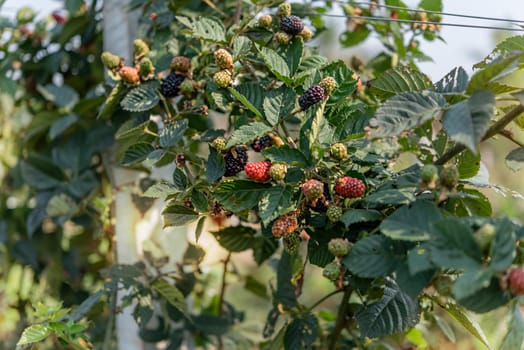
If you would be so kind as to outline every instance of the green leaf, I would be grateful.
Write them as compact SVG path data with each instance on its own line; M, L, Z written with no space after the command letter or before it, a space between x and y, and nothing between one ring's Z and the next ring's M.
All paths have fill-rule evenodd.
M285 186L287 187L276 185L278 186L271 186L268 190L264 192L260 199L258 206L259 210L258 214L264 225L267 226L271 221L275 219L286 211L291 205L291 200L293 193L293 189L289 186Z
M184 191L187 188L188 182L187 178L185 174L181 169L177 167L173 172L173 184L176 189L180 191Z
M165 197L181 192L178 188L172 184L164 180L154 184L147 189L141 196L152 198L167 198Z
M431 79L424 74L417 70L407 66L397 66L399 67L392 68L381 74L375 79L371 81L371 88L370 92L381 98L387 98L399 93L413 91L420 91L428 89L432 87Z
M184 134L188 127L188 119L183 119L172 123L168 124L160 131L159 138L160 146L163 148L167 148L172 146L176 146L182 138Z
M48 326L39 324L35 324L28 327L24 330L18 342L17 343L17 347L27 345L41 341L45 339L50 335L52 331Z
M206 165L206 180L210 183L214 183L224 175L225 171L225 162L224 158L221 153L216 150L215 148L210 146L209 149L209 153Z
M397 265L406 259L407 246L401 242L394 241L382 235L373 235L360 240L355 243L350 252L343 260L344 265L352 272L361 277L368 278L385 277L396 269Z
M351 209L344 212L340 220L348 229L350 225L357 223L379 221L382 216L380 212L375 210L357 209Z
M79 100L79 96L77 92L72 88L66 85L59 86L52 84L48 84L44 86L38 85L37 89L43 96L47 100L51 102L58 107L61 108L71 109Z
M493 274L490 270L481 269L479 270L471 271L467 271L462 274L455 282L453 286L453 294L456 299L463 299L468 297L474 294L478 291L484 288L490 284Z
M523 318L522 313L517 303L513 303L511 320L509 324L508 330L504 338L500 347L500 350L516 350L521 349L524 339L524 322Z
M429 120L437 116L442 112L442 108L446 103L442 95L432 92L403 92L385 101L381 107L376 112L374 118L370 120L370 124L373 128L370 135L373 138L377 138L391 136L396 136L407 130L414 128Z
M194 34L204 40L221 43L226 43L225 29L221 21L214 19L215 18L202 17L192 23L192 27Z
M496 232L490 247L490 254L491 260L489 265L490 271L497 272L503 271L511 265L516 255L516 237L512 223L508 218L504 218L497 221L495 226Z
M518 171L524 168L524 146L519 148L514 149L506 156L505 161L507 166L513 171Z
M65 179L65 176L60 168L46 158L38 156L31 156L20 162L20 168L23 180L29 185L38 190L44 190L56 187Z
M203 232L204 227L206 219L206 216L203 216L198 220L197 225L195 231L195 242L197 242L197 244L200 237Z
M446 210L458 216L490 216L492 213L491 205L488 198L482 193L477 190L468 188L462 188L460 195L448 199L448 203L446 205Z
M288 65L285 59L276 52L266 47L261 47L257 46L257 48L261 57L264 61L270 71L280 80L289 85L292 81L290 78L290 70Z
M436 299L431 299L435 302L441 307L452 317L457 321L471 334L490 349L492 349L484 333L476 321L469 316L460 306L450 303L443 304Z
M51 140L53 140L60 135L71 126L75 124L78 120L79 119L78 115L74 114L69 114L65 116L58 119L51 124L51 126L49 130L49 136Z
M357 29L359 30L353 31L347 31L342 33L339 38L339 41L342 46L347 47L354 46L362 42L367 39L371 32L372 31L366 27L368 26L364 26Z
M230 329L231 325L229 320L223 316L218 316L206 313L203 313L199 315L193 316L192 320L195 326L198 330L204 334L209 335L223 335L227 333Z
M177 204L173 204L167 206L162 213L164 221L163 227L176 226L182 226L191 223L199 218L199 214L196 212L185 206Z
M234 40L233 47L233 56L236 60L243 56L251 50L251 44L252 46L251 40L245 36L239 36Z
M261 282L255 278L251 276L247 275L244 285L244 289L251 292L251 293L264 299L268 299L268 294L266 284Z
M318 320L314 315L309 313L299 318L296 318L287 326L284 341L284 350L291 350L310 349L317 336Z
M97 293L92 294L79 305L76 309L71 315L71 319L75 322L79 322L82 318L86 316L86 314L92 310L95 305L99 303L102 298L106 295L106 291L102 289L95 292Z
M256 232L255 230L249 227L243 226L230 226L232 227L227 227L218 231L212 232L218 242L222 247L231 252L238 252L253 248L255 244L256 240L254 236Z
M441 12L442 10L442 1L440 0L422 0L417 7L425 10L432 11Z
M436 323L440 329L444 334L449 341L453 343L456 343L456 336L454 331L452 328L445 319L436 314L432 314L433 318L435 319Z
M358 81L353 76L354 72L348 68L342 59L331 63L322 69L324 76L330 76L334 78L337 83L337 87L331 94L327 102L327 106L332 108L333 114L338 107L345 109L343 105L348 102L348 98L355 90ZM334 118L329 118L332 123ZM334 123L338 125L340 123Z
M142 162L148 157L150 153L156 149L148 142L140 142L132 145L125 151L123 158L121 161L121 165L128 166L135 165Z
M517 56L523 52L524 52L524 36L520 35L521 36L516 36L510 37L501 42L497 44L496 48L482 61L474 65L475 69L485 68L490 65L499 61L503 58L510 56Z
M209 208L209 203L208 199L204 193L198 190L194 189L191 193L191 201L195 208L197 210L202 213L208 212Z
M58 217L63 216L68 218L72 216L78 209L77 205L73 198L64 193L60 193L60 194L53 196L49 201L46 208L46 212L48 216L53 217Z
M501 307L506 304L507 304L510 299L510 295L502 290L500 286L500 282L498 277L493 277L488 285L469 296L458 300L459 304L472 311L478 313L483 313L491 311Z
M253 123L246 124L233 131L233 132L226 146L226 149L235 145L248 143L254 140L258 137L262 136L268 133L272 129L264 123L260 122L251 122Z
M308 162L305 156L298 149L292 148L288 145L284 145L279 147L271 147L263 150L262 153L265 158L267 158L273 162L282 162L286 163L290 165L303 166L307 165Z
M240 86L235 89L236 88L230 87L228 88L231 94L236 98L248 109L256 115L257 117L262 118L262 114L260 110L253 104L249 98L244 95L238 90ZM258 99L263 97L259 95Z
M380 204L384 205L397 204L407 204L411 202L415 201L414 188L406 187L408 188L379 190L363 198L364 201L371 204Z
M289 44L283 47L284 49L281 56L285 57L285 61L287 62L290 73L290 76L293 76L297 70L300 64L302 58L302 54L304 46L303 40L298 37L294 37Z
M380 300L374 303L364 306L356 313L355 317L358 323L361 334L361 337L366 337L375 338L404 331L414 326L419 322L420 312L418 303L402 291L393 280L387 277L383 295Z
M278 240L272 236L266 236L262 236L256 237L255 245L253 249L253 254L256 262L259 266L266 260L274 254L278 247Z
M382 233L386 236L396 240L420 241L429 239L432 226L432 222L439 220L443 217L436 206L430 202L419 200L408 206L402 206L384 220L379 227Z
M465 70L461 67L456 67L445 76L439 81L435 85L435 91L444 94L458 94L462 93L466 90L468 83L468 76Z
M447 133L451 139L468 147L473 153L477 154L477 147L488 128L490 120L493 118L495 110L495 96L490 92L485 90L481 90L474 93L469 100L460 102L454 105L444 114L443 121L443 126Z
M167 281L166 279L160 278L151 283L151 288L160 294L168 303L174 307L183 314L190 321L191 317L187 309L187 305L184 296L181 291Z
M277 270L277 287L275 295L276 300L281 303L284 307L289 308L294 307L297 303L297 297L295 293L295 289L292 284L293 273L293 269L290 255L284 251L281 258L278 263Z
M222 182L213 194L218 201L228 210L236 212L255 207L258 203L264 191L271 185L242 180L237 181Z
M132 112L140 112L147 111L155 107L158 103L160 99L159 95L156 89L150 85L140 86L134 88L127 93L120 103L122 109Z
M283 85L279 88L275 90L271 90L264 98L263 105L264 112L267 120L272 126L276 125L279 122L280 118L286 117L290 114L294 107L294 102L290 104L290 101L295 101L296 95L294 91L290 88Z
M432 279L435 274L435 270L431 269L419 272L412 274L410 270L408 262L404 260L404 262L398 265L395 271L395 278L396 282L402 291L403 291L412 298L416 299Z
M504 75L517 69L517 59L519 58L519 54L516 52L506 57L492 62L485 66L480 70L475 73L471 78L466 91L468 94L472 94L473 92L486 89L496 79L500 78Z
M467 150L463 152L458 156L458 162L457 166L459 173L460 179L465 179L470 178L476 176L480 168L480 162L481 160L480 153L476 154L470 151L471 150Z

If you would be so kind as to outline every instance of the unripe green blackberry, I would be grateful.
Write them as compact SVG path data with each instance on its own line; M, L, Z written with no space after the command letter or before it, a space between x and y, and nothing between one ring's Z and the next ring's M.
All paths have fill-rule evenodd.
M18 24L25 24L30 22L34 19L35 15L35 14L34 10L30 7L29 6L25 6L20 8L16 14L16 20Z
M348 154L347 149L347 147L342 143L336 143L331 146L330 151L331 157L335 159L336 160L342 160L346 158Z
M329 206L326 212L327 218L328 216L329 221L334 222L338 222L340 219L343 213L342 208L334 205L330 205L332 206Z
M336 80L332 77L325 77L320 81L319 85L323 88L326 95L329 95L337 88L337 84Z
M456 166L452 165L444 168L441 170L439 178L440 182L441 185L445 188L449 190L453 190L457 186L459 179L459 174L458 170Z
M281 31L280 31L276 33L275 32L274 38L279 44L284 46L289 44L291 37L290 35Z
M329 252L337 257L341 257L347 255L352 247L352 243L350 242L346 239L338 238L333 238L335 239L331 239L328 243L328 248Z
M287 165L282 163L273 163L271 166L270 171L270 175L273 180L278 181L282 181L286 177L287 171Z
M309 179L309 180L305 182L302 186L302 190L305 198L310 201L312 202L316 202L316 200L320 198L323 194L324 188L324 183L318 180L314 179Z
M118 56L106 51L101 54L101 60L105 67L111 70L120 68L122 65L122 59Z
M231 85L232 83L232 79L231 72L228 70L222 70L215 73L213 78L215 83L220 87L225 88Z
M279 5L277 11L277 16L281 17L285 17L291 15L292 8L290 4L288 3L283 3Z
M435 166L431 164L427 164L422 167L421 172L421 180L420 185L422 189L426 188L432 189L436 187L436 182L438 178L438 168Z
M221 69L232 69L233 67L233 58L232 56L227 50L223 49L218 49L218 50L214 52L214 55L216 63Z
M221 137L218 137L212 141L211 146L215 148L216 150L220 152L225 149L226 143L226 142L225 138Z
M337 261L334 261L329 263L324 267L323 274L324 277L331 281L333 281L337 280L340 275L341 271L341 267Z
M194 91L194 87L193 82L192 80L186 78L181 84L180 87L180 92L185 95L189 95Z
M299 105L302 111L305 111L317 103L321 102L326 96L323 88L319 85L314 85L305 91L299 98Z
M304 28L298 35L298 36L302 37L304 41L309 41L313 37L313 33L310 28L305 27Z
M496 231L495 226L489 223L487 223L482 226L476 231L474 233L474 238L477 243L483 252L487 251L489 248L495 236Z
M118 73L123 80L125 82L129 84L137 84L140 82L140 78L138 70L134 67L125 66L121 68L120 68L118 72Z
M302 241L300 235L296 232L294 232L290 234L283 237L283 245L286 252L290 255L294 255L298 252L300 245Z
M172 60L170 65L171 69L181 73L186 73L191 70L191 61L188 57L182 56L177 56L172 59Z
M133 41L134 57L137 58L142 57L148 53L149 53L150 50L148 44L147 46L146 42L141 39L136 39Z
M299 34L304 28L304 24L301 18L298 17L293 15L292 15L281 18L280 23L280 30L290 35L295 36Z
M154 67L152 62L149 58L145 57L140 61L139 68L139 72L141 77L145 80L151 79L154 75L155 67Z
M258 19L258 25L264 28L269 29L272 23L272 16L267 14L263 15Z

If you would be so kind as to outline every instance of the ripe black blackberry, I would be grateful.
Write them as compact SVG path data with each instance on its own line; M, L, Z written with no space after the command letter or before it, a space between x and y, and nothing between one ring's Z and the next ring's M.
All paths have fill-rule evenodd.
M319 85L314 85L305 91L299 98L299 105L302 111L305 111L313 105L321 101L325 98L325 92L323 88Z
M304 28L304 23L299 17L292 15L289 16L283 17L280 21L280 30L281 30L286 33L294 36L299 34Z
M180 86L185 79L185 76L175 73L170 73L166 78L162 80L160 88L162 95L166 96L167 97L174 97L179 94L180 90Z
M317 200L314 206L308 205L315 211L321 213L325 212L328 210L328 206L331 199L330 191L329 190L329 185L326 183L324 183L323 193L323 197Z
M260 151L270 146L271 144L271 138L267 135L266 135L256 139L251 145L252 149L256 152L262 152Z
M225 162L225 176L232 176L242 171L247 163L248 157L246 150L244 146L239 146L231 148L224 156Z

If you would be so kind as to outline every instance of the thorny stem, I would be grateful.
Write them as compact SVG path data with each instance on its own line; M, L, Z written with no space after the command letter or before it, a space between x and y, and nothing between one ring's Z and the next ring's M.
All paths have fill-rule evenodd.
M220 316L222 316L224 311L223 308L225 291L227 286L226 276L227 274L228 265L230 261L232 253L230 251L223 262L223 269L222 282L219 296L218 305L218 311ZM222 337L218 335L218 350L222 350L224 349L223 344Z
M524 104L519 104L507 113L490 127L480 141L484 141L488 139L501 132L505 127L507 125L521 114L524 113ZM442 165L446 163L454 157L459 154L467 148L462 145L456 145L456 146L444 154L438 159L433 163L436 165Z
M504 137L511 141L517 145L521 147L524 147L524 143L516 139L513 134L510 130L505 129L500 131L499 134Z
M342 331L345 327L347 322L347 313L348 303L352 290L349 286L345 287L345 288L343 297L340 306L338 310L336 323L333 331L331 335L331 340L329 345L328 350L335 350L337 346L338 339Z

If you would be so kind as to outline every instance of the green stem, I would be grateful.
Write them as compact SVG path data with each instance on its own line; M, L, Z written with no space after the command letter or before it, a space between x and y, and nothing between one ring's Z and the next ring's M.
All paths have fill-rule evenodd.
M345 291L342 289L338 289L336 290L331 292L321 298L308 308L307 311L308 312L312 311L314 309L323 302L328 299L332 296L342 292Z
M337 346L338 339L347 322L348 312L348 304L349 300L352 290L349 286L345 287L343 298L340 305L338 311L335 327L331 335L331 340L329 345L328 350L335 350Z
M223 308L225 292L227 285L226 276L227 278L227 271L228 265L230 261L232 253L230 252L229 251L227 256L223 262L223 267L222 282L219 296L218 305L218 312L220 316L222 316L224 311ZM217 339L218 343L218 350L222 350L224 349L222 337L220 336L219 335Z

